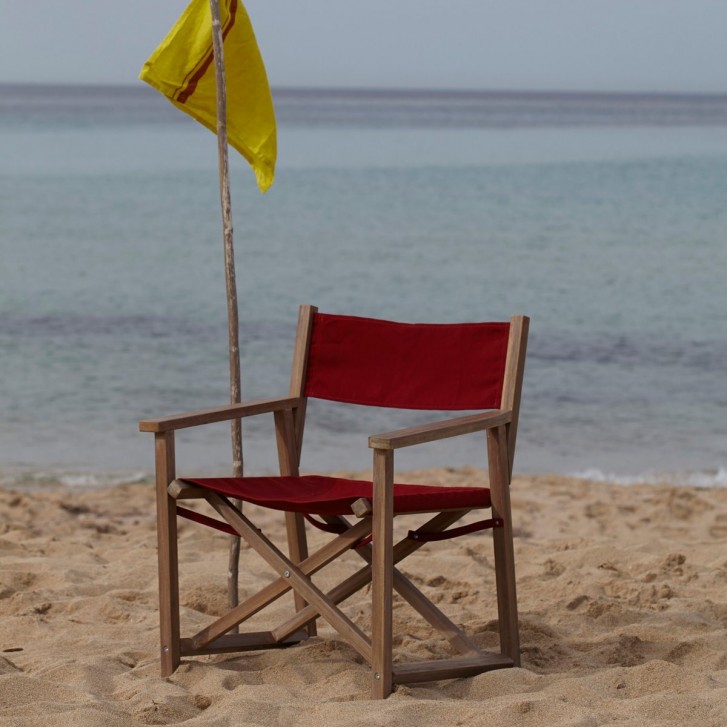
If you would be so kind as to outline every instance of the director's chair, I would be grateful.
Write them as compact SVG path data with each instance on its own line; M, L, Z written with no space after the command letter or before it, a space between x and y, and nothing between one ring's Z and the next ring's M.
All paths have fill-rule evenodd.
M289 396L248 402L140 422L140 430L155 433L162 675L171 675L182 657L288 646L315 634L315 620L323 617L371 667L372 697L385 699L396 684L470 676L489 670L519 665L519 640L509 488L515 449L529 319L521 315L499 323L411 324L320 313L313 306L300 306ZM500 653L485 653L398 569L397 564L427 543L486 529L493 533L500 644ZM177 515L240 537L279 575L277 579L191 637L180 638L177 544ZM373 456L373 482L298 473L308 397L369 406L446 411L465 410L484 411L368 437ZM274 414L280 476L227 478L176 477L173 434L179 429L266 413ZM486 432L490 488L394 484L394 453L397 449L473 432ZM392 601L393 589L447 639L459 657L405 664L392 661ZM230 502L230 498L285 512L288 551L287 556ZM296 613L270 631L238 634L228 632L292 589ZM325 594L311 576L352 548L365 561L362 567ZM337 605L371 582L371 636L367 635ZM393 517L413 513L429 514L429 519L394 545ZM310 556L308 552L304 521L336 536ZM223 520L183 507L178 502L192 498L205 500ZM490 509L489 518L459 527L450 527L473 509Z

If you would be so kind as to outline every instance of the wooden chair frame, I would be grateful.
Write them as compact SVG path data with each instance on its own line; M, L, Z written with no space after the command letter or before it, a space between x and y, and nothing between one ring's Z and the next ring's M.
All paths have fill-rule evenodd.
M396 684L469 676L488 670L520 665L520 654L509 486L512 472L529 321L524 315L511 318L501 409L370 436L368 445L373 451L373 499L354 502L355 524L340 515L324 518L343 532L309 556L303 519L299 513L285 512L289 555L283 553L222 495L175 479L175 430L267 413L274 415L280 475L298 476L307 400L304 393L307 354L316 307L301 305L289 396L253 401L140 422L140 430L155 434L155 447L162 676L173 674L183 656L232 652L290 646L315 634L315 620L322 616L371 667L372 697L385 699ZM485 653L394 566L423 545L415 536L393 543L393 516L394 451L401 448L474 432L486 432L487 444L500 642L500 653ZM177 542L177 501L190 498L204 498L231 528L277 572L279 578L193 636L181 639ZM454 658L405 664L392 662L392 598L394 589L460 653ZM292 589L295 597L296 614L270 631L230 635L229 631ZM311 576L356 544L356 551L365 562L361 569L325 594L312 582ZM371 582L371 637L364 633L336 605ZM441 533L470 510L459 510L436 513L416 533ZM373 542L361 544L369 536Z

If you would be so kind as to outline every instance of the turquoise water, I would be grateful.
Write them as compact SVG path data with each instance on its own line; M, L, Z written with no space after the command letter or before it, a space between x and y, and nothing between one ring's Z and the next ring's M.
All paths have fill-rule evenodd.
M727 268L727 102L724 98L430 96L280 93L275 96L281 121L279 173L272 191L262 197L242 159L231 156L245 398L285 393L298 303L314 303L322 310L416 321L503 319L516 312L531 315L532 327L516 467L521 471L615 475L626 481L665 473L705 484L726 484L727 342L725 275ZM136 432L137 419L223 403L227 400L226 315L214 137L146 90L4 88L0 99L0 479L33 483L56 475L71 483L107 481L152 470L152 437ZM303 466L311 469L364 468L371 462L366 435L423 420L422 413L392 413L316 403L310 410ZM218 426L179 438L181 468L225 470L229 462L227 429ZM486 463L477 436L400 457L401 467ZM269 471L275 464L271 422L246 423L246 458L250 471Z

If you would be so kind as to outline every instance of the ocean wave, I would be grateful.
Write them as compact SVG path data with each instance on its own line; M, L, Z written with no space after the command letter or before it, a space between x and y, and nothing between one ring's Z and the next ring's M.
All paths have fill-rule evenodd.
M142 482L151 478L150 473L140 471L120 472L74 472L58 470L60 471L45 471L37 472L21 471L0 473L0 486L11 489L38 490L60 486L75 490L92 489L101 489L118 485Z
M568 474L574 478L621 485L650 484L668 484L678 486L687 486L704 488L727 487L727 468L720 467L715 470L711 470L688 472L667 472L649 471L639 474L618 474L606 472L596 468L590 468Z

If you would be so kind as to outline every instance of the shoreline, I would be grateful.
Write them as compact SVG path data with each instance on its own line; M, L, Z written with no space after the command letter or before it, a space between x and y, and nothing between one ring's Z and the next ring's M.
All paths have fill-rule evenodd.
M287 650L187 659L171 679L158 677L154 495L152 483L121 484L104 489L49 488L39 491L0 490L0 723L13 727L52 722L63 726L165 724L265 726L322 724L346 727L413 724L436 727L442 724L539 726L726 724L727 716L727 489L650 484L624 487L551 475L514 477L512 495L523 668L485 673L474 678L400 687L388 701L368 702L368 673L344 643L319 637ZM429 545L406 561L406 571L423 591L440 593L440 607L457 623L469 624L472 636L482 648L496 648L497 638L490 539L480 535ZM205 624L224 606L228 539L186 521L179 526L183 631ZM411 611L395 606L396 644L407 659L427 659L443 648ZM480 468L418 470L402 474L400 480L460 485L486 476ZM247 549L242 551L241 588L254 590L270 576ZM281 514L267 511L260 521L271 538L280 538L284 531ZM369 625L365 600L350 599L349 614L365 628ZM257 624L273 623L287 603L256 616ZM319 633L331 637L325 623Z
M34 470L24 467L0 469L0 489L22 492L31 492L65 488L74 492L104 490L121 485L154 482L154 473L140 469L127 471L90 469L48 469ZM727 467L721 465L715 468L685 471L668 471L648 470L638 473L620 473L593 468L570 472L559 472L519 473L516 468L515 477L530 479L547 477L622 486L645 485L659 485L703 489L727 487ZM367 479L371 474L366 471L347 472L354 478ZM255 471L250 476L278 474L272 471ZM411 468L397 468L397 474L406 477ZM185 472L189 475L210 476L211 469L197 473ZM216 475L227 476L224 468L213 468ZM456 469L480 469L475 465L464 465ZM417 470L436 470L439 468L426 466Z

